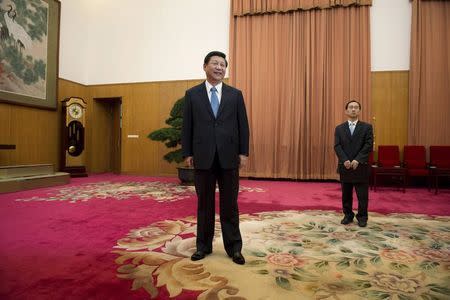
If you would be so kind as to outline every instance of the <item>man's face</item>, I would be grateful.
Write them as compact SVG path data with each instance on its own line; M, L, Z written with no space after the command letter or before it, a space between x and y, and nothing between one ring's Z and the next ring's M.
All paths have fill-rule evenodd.
M205 72L208 80L210 83L214 84L218 83L222 81L225 75L226 71L226 64L225 59L219 56L212 56L209 61L208 63L203 66Z
M345 112L346 114L349 118L356 118L359 116L360 112L360 108L358 103L356 102L349 102L347 108Z

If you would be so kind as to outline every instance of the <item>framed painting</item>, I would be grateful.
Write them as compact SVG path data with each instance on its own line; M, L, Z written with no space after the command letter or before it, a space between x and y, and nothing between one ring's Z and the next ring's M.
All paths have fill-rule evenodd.
M5 102L13 104L31 106L46 109L57 109L57 102L58 59L59 41L60 6L59 0L0 0L0 102Z

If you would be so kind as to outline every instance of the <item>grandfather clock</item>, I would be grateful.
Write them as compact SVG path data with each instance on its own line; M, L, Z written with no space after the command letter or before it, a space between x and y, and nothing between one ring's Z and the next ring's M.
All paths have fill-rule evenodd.
M85 117L86 103L82 98L76 97L70 97L62 101L62 146L61 171L70 173L70 177L86 177L87 175L85 166L86 164L86 157L84 149L85 147L85 125L86 119Z

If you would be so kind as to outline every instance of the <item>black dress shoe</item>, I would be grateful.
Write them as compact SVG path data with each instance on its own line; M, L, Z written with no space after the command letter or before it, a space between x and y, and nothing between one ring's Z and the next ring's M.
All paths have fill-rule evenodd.
M194 261L200 260L204 258L206 255L211 253L211 251L200 251L198 250L191 256L191 260Z
M358 220L358 226L361 227L366 227L367 225L367 221L365 220L360 220L362 221Z
M341 224L345 225L349 224L353 222L353 218L351 218L346 216L341 220Z
M245 260L242 254L240 253L242 252L235 252L232 257L233 262L237 264L243 265L245 264Z

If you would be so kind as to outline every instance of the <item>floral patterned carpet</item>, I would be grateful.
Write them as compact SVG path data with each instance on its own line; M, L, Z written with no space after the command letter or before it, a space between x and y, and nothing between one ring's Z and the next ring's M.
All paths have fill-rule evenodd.
M189 259L195 248L196 221L194 217L161 221L142 228L135 229L118 241L112 252L117 255L117 277L131 281L132 293L143 290L152 298L160 298L162 290L171 297L181 297L189 293L201 299L426 299L450 299L450 217L433 217L411 214L396 214L384 215L371 212L368 227L360 228L356 223L346 226L339 224L341 215L334 211L276 211L241 215L241 230L244 241L243 253L248 262L243 266L234 264L224 251L221 238L220 225L217 219L213 253L201 261L193 262Z
M146 200L151 200L159 202L166 202L179 201L191 197L195 195L195 190L194 186L186 185L181 185L175 182L147 181L137 181L113 182L105 181L78 185L61 188L55 188L45 195L34 196L27 198L19 198L15 201L67 201L71 203L84 202L94 199L112 199L123 200L135 197ZM265 190L258 188L251 188L240 186L239 191L256 192L262 192Z
M177 178L105 174L95 174L85 178L73 178L68 185L0 194L0 299L106 299L110 300L135 299L323 299L450 299L450 190L443 190L437 196L424 188L410 187L403 193L392 187L370 193L369 225L366 229L356 225L341 226L341 191L337 182L298 182L242 179L240 183L239 206L244 244L243 253L248 263L242 266L234 264L225 254L222 243L220 225L217 221L213 253L201 261L193 262L189 259L195 248L197 198L193 187L179 185ZM220 210L217 198L216 209Z

